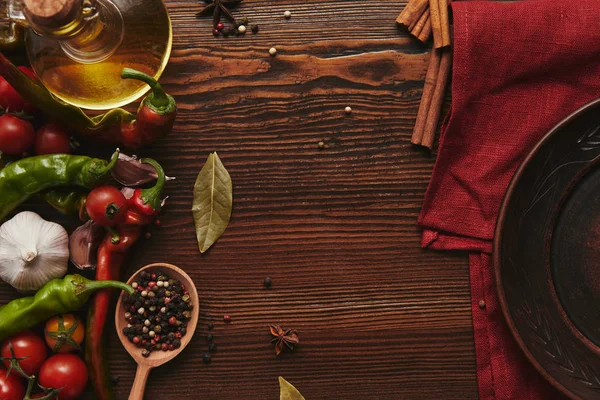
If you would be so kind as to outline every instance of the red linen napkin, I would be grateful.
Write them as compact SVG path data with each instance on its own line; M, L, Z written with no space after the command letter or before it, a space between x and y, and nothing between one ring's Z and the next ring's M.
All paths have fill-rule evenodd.
M424 228L422 247L450 250L470 250L472 305L480 398L499 400L559 399L564 398L531 367L512 339L499 308L489 253L500 205L508 184L519 164L537 141L558 122L577 108L600 96L600 0L530 0L511 3L484 1L460 1L453 3L454 27L454 45L451 111L441 133L438 157L419 221Z

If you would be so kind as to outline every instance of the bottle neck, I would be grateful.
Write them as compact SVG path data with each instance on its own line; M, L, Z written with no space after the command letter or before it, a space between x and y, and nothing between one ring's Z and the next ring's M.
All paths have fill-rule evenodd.
M79 25L80 28L75 35L60 41L61 47L65 54L74 60L83 63L94 63L102 61L108 58L117 50L123 39L124 33L124 25L123 18L119 9L111 0L96 0L94 9L89 11L88 14Z
M94 63L102 61L112 55L118 48L123 38L124 32L124 25L121 13L116 5L110 0L55 0L49 4L58 4L55 8L39 8L40 3L29 0L9 0L8 15L10 19L34 30L38 35L58 40L64 53L73 60L83 63Z

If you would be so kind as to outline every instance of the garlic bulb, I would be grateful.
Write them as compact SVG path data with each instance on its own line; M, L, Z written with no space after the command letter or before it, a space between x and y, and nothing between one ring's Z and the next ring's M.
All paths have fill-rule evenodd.
M68 240L68 235L63 226L45 220L35 213L26 211L18 214L0 227L0 278L20 291L33 291L39 289L50 280L64 276L67 270L69 257Z

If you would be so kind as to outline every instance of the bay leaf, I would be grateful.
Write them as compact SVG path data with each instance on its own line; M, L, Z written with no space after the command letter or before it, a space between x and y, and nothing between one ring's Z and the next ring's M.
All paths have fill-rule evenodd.
M280 387L280 400L306 400L299 391L282 377L280 375L279 379Z
M198 175L194 186L192 211L194 219L197 239L200 252L203 253L209 249L223 233L229 224L232 208L232 182L228 172L215 152L210 154L202 169Z

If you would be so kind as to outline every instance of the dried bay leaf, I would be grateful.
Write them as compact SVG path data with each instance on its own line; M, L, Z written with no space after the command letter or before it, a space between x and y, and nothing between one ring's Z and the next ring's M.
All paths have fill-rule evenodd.
M194 187L194 196L192 209L195 225L199 249L202 254L209 249L223 233L227 227L230 220L232 205L232 182L228 172L215 152L210 154L206 162L197 177Z
M280 400L306 400L297 389L283 378L280 375L279 379L280 387Z

